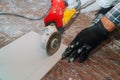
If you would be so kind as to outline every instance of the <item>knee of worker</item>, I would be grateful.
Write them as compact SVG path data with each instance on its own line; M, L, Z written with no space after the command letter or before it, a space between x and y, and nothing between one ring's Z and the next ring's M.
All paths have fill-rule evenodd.
M100 7L104 8L108 8L115 4L115 1L117 0L96 0L96 2Z
M117 4L117 5L113 7L110 11L107 12L105 16L118 27L120 28L120 3Z

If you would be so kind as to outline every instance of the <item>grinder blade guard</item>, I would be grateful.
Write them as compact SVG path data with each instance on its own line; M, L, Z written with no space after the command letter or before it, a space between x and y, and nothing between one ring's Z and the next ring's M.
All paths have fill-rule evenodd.
M56 25L50 25L48 26L43 28L42 31L41 39L42 39L40 44L41 44L42 51L43 49L45 53L46 52L48 55L52 55L59 49L61 42L61 35L57 30L55 26Z

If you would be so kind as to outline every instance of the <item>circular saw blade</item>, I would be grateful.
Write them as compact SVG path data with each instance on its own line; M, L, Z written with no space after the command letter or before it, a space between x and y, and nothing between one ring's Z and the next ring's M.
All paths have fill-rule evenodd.
M59 49L61 42L61 36L59 32L54 32L50 37L48 40L46 48L47 50L48 55L52 55Z

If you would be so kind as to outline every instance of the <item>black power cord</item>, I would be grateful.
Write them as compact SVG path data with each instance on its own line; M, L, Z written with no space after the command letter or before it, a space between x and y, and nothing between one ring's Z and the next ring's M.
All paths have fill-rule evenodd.
M44 18L47 14L49 11L51 7L49 7L49 9L47 11L42 17L38 18L33 18L27 17L23 15L16 14L12 13L8 13L0 12L0 15L7 15L19 17L30 20L40 20Z
M21 15L12 13L0 13L0 15L7 15L19 17L30 20L40 20L44 18L46 14L39 18L32 18Z

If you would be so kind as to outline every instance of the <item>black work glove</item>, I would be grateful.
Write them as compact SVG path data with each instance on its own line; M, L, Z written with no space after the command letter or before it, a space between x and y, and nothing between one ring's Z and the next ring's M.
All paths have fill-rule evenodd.
M64 53L62 55L62 59L67 58L68 58L68 61L70 62L74 61L78 56L79 62L82 62L86 60L90 52L100 44L100 43L108 38L108 34L109 32L104 28L102 23L100 22L102 21L98 21L97 23L92 26L81 31L70 44L66 49Z

